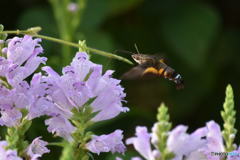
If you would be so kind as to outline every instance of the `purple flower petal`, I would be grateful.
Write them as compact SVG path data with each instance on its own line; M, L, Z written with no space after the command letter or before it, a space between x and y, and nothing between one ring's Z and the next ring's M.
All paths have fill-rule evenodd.
M0 141L0 159L3 160L22 160L22 158L18 157L17 153L15 150L7 149L9 150L4 149L7 147L7 142L5 141Z
M50 151L47 147L46 149L46 146L48 143L42 140L39 139L42 137L38 137L34 139L27 149L27 155L31 157L31 160L36 160L44 154L47 153L51 152Z
M138 126L137 128L136 126L136 137L134 137L127 139L126 144L133 144L135 149L146 159L149 160L153 160L155 159L153 155L153 153L151 147L150 141L151 135L147 132L147 128L146 127L142 127Z
M0 57L0 76L5 76L7 73L10 63L10 62L5 59L4 57Z
M92 103L93 111L95 112L100 111L98 115L94 118L93 117L93 121L98 121L110 119L117 116L119 113L128 111L130 110L126 107L122 107L122 100L125 96L125 94L123 91L123 89L119 84L120 81L115 79L111 78L112 71L107 71L102 77L97 79L97 83L95 82L93 90L93 93L97 96L96 100Z
M100 154L100 152L109 152L111 151L113 153L117 152L120 153L124 153L126 149L122 141L123 137L122 132L121 130L117 130L112 133L107 135L95 136L93 136L91 141L86 144L86 148L90 151L97 154Z
M25 35L23 38L15 37L9 41L11 42L8 43L7 54L7 59L11 61L13 63L18 64L16 65L21 65L26 61L33 55L37 55L41 53L43 51L40 45L38 43L42 40L40 39L35 39L33 40L31 36Z
M7 64L3 65L0 69L0 74L6 76L9 84L13 86L17 85L22 81L33 73L41 63L45 63L47 59L44 57L40 57L38 56L43 50L39 43L42 40L38 39L32 39L32 37L27 35L22 38L16 37L10 40L7 49ZM6 67L7 65L7 69L6 71Z
M1 114L0 121L0 125L4 125L10 127L15 126L19 124L20 120L22 117L22 115L20 111L14 108L10 108L10 109L1 110L0 112Z
M78 52L74 58L71 64L71 65L76 76L76 77L80 78L77 80L81 81L85 80L84 79L91 70L92 67L96 65L90 61L89 62L89 58L87 54L87 53L82 52Z
M76 127L73 127L71 123L65 118L59 116L57 117L53 117L45 121L45 124L48 125L48 131L52 133L58 135L56 136L60 136L68 140L69 141L73 140L72 139L71 134L74 132L75 128Z
M227 157L227 160L240 160L240 146L238 149L231 152L229 154Z
M142 160L142 158L138 157L135 157L131 158L131 160Z
M43 115L47 115L50 114L54 107L54 104L46 99L47 98L42 97L40 98L35 100L34 104L32 104L28 110L29 111L28 115L28 119L30 120Z
M207 142L208 148L209 150L217 152L223 152L224 150L223 140L220 127L216 122L212 121L211 121L207 123L207 130L208 128L207 138L208 144Z
M191 152L189 156L188 156L186 160L213 160L211 159L207 159L207 157L200 151L195 151Z
M175 159L181 159L184 155L187 156L192 152L197 150L201 148L205 145L206 145L206 140L203 139L204 136L206 136L206 128L201 128L197 130L193 133L189 135L189 134L186 133L187 129L187 127L182 125L180 125L178 126L170 132L167 142L167 145L168 149L174 153L176 154Z
M210 153L213 152L223 152L225 151L224 148L223 140L220 127L216 122L212 120L213 121L209 121L206 126L208 131L207 132L206 139L207 137L207 145L200 150L206 155L208 159L215 160L219 160L222 158L219 156L214 156Z

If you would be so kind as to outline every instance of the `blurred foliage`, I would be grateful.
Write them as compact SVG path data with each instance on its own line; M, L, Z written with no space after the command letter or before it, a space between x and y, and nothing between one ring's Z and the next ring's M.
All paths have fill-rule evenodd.
M190 67L194 69L200 69L205 63L208 57L207 53L209 49L216 37L218 32L219 26L220 18L217 12L213 9L205 5L197 4L192 4L186 3L188 4L182 4L173 10L174 11L163 19L160 26L167 45L171 47L173 52L177 57L181 58Z
M116 118L109 122L100 122L94 129L96 134L109 133L118 128L123 129L126 137L132 136L136 125L145 125L151 127L155 119L157 107L163 101L169 106L169 110L173 123L173 127L177 124L184 124L190 126L191 131L204 125L207 120L214 119L219 123L223 123L219 114L224 98L224 92L226 84L231 83L235 91L236 106L240 105L237 101L240 97L239 81L240 77L240 65L239 61L240 55L240 22L239 18L240 13L238 1L197 0L195 1L185 0L181 1L177 0L87 0L86 7L80 25L77 29L74 39L75 43L79 40L85 40L89 46L118 54L125 57L132 58L128 55L120 52L116 52L116 50L124 50L135 52L134 43L136 43L141 53L152 54L162 54L167 58L166 62L184 77L185 83L185 89L180 91L176 90L174 84L167 80L161 78L150 80L145 80L123 81L122 84L126 89L128 103L125 105L130 107L131 111ZM55 37L59 37L59 32L48 0L17 0L13 1L3 0L0 6L0 23L4 24L5 29L25 29L34 26L41 26L43 29L41 33L47 35ZM45 54L49 59L47 64L52 66L60 72L64 64L61 55L60 45L51 42L43 41L43 45L45 50ZM132 67L124 63L113 60L104 57L93 55L92 60L103 65L107 68L116 70L115 77L119 77L125 72ZM40 134L47 140L52 141L56 141L59 139L50 139L51 135L47 133L43 125L42 118L33 122L42 127L37 127L28 136L30 140ZM45 156L43 159L54 159L60 152L60 148L50 147L53 153ZM102 154L100 158L110 160L116 155L106 154ZM126 156L137 153L131 153L131 147ZM237 119L236 128L239 129L239 122ZM236 107L238 117L239 107ZM73 48L72 53L77 52ZM239 144L240 139L236 138Z

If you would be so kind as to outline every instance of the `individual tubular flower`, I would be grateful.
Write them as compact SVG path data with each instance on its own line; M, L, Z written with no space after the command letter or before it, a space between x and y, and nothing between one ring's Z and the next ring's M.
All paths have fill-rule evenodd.
M9 83L12 85L16 85L17 84L26 78L34 72L38 67L41 63L45 63L47 59L46 57L39 57L38 55L42 53L44 51L39 43L40 41L41 43L41 39L32 39L32 37L27 35L26 34L23 38L15 37L14 38L9 40L8 47L5 49L7 53L7 57L6 59L8 62L8 68L5 74Z
M49 84L43 82L41 73L36 73L38 74L34 74L32 79L30 85L26 84L24 88L26 88L24 92L29 98L29 105L27 105L28 114L27 117L30 120L43 115L49 115L49 116L53 115L57 115L59 110L54 104L49 97Z
M211 121L209 122L208 122L206 126L207 126L208 131L207 136L207 141L208 141L207 145L209 150L219 152L223 152L224 150L223 140L220 127L216 122L212 121Z
M9 65L10 63L6 58L2 57L0 57L0 76L3 77L5 76L8 70Z
M45 124L49 126L48 127L47 129L50 133L57 134L55 135L60 136L64 138L69 141L72 141L71 132L72 134L75 130L75 127L65 118L62 116L53 116L53 117L45 121Z
M18 157L17 153L15 150L7 149L9 150L5 149L7 146L7 142L5 141L0 141L0 159L3 160L22 160L22 158Z
M215 156L211 155L211 152L223 152L225 151L224 148L223 140L220 127L217 123L213 121L209 121L206 125L207 131L206 138L207 142L206 146L201 149L202 152L206 155L208 159L216 160L220 160L221 157L217 156Z
M10 90L6 88L5 87L0 85L0 114L1 112L0 119L0 125L2 126L6 126L10 127L18 125L22 116L21 112L15 107L19 105L20 105L21 101L15 101L17 97L17 93L16 90Z
M149 160L155 160L155 158L152 150L150 141L151 139L151 134L147 132L147 128L146 127L142 127L138 126L137 128L136 126L136 137L134 137L127 139L126 144L133 144L135 149L146 159Z
M94 73L89 77L89 81L87 82L91 87L93 91L94 96L97 97L95 101L91 104L92 107L94 112L100 112L91 120L96 121L100 121L110 119L116 117L119 113L128 111L130 110L126 107L122 107L122 99L126 96L124 92L123 93L123 89L120 85L119 86L120 80L115 79L111 78L113 71L109 70L102 77L98 77L98 79L96 79ZM93 80L94 78L95 82L95 84Z
M179 125L170 132L169 135L167 142L167 148L172 152L175 154L174 160L182 159L184 155L186 157L187 157L192 153L205 146L207 142L206 141L206 140L202 138L205 137L207 133L207 131L205 127L197 129L196 131L191 134L187 134L186 131L187 131L187 127L182 125Z
M6 107L6 109L1 109L0 114L1 112L0 124L1 126L5 126L4 125L8 127L10 127L18 125L20 120L22 116L21 112L18 110L14 108Z
M122 141L123 137L122 132L121 130L117 130L112 133L107 135L96 136L94 135L91 140L91 141L86 144L86 148L90 151L97 154L100 154L100 152L109 152L111 151L113 153L117 152L120 153L124 153L126 149Z
M44 154L47 153L51 152L50 151L47 147L46 149L46 146L48 143L40 139L42 137L38 137L34 139L27 149L27 151L26 151L28 156L32 159L30 160L36 160Z

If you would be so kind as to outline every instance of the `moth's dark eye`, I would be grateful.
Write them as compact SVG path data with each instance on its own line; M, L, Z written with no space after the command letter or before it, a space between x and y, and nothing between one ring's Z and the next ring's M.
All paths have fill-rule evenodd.
M175 77L176 80L180 80L182 78L180 74L177 74Z
M182 84L183 83L183 79L181 75L179 74L177 74L174 79L176 79L174 81L179 84Z

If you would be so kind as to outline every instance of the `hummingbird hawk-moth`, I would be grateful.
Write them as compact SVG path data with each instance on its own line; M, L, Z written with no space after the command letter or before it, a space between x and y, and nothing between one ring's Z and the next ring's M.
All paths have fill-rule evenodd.
M184 82L182 76L178 73L172 68L167 65L164 61L164 59L159 56L155 55L151 55L143 54L137 53L139 54L132 54L132 57L137 64L138 62L138 65L134 67L124 74L123 73L122 79L134 79L139 78L146 75L151 75L156 76L163 77L172 81L176 84L176 88L179 89L185 88L184 87Z

